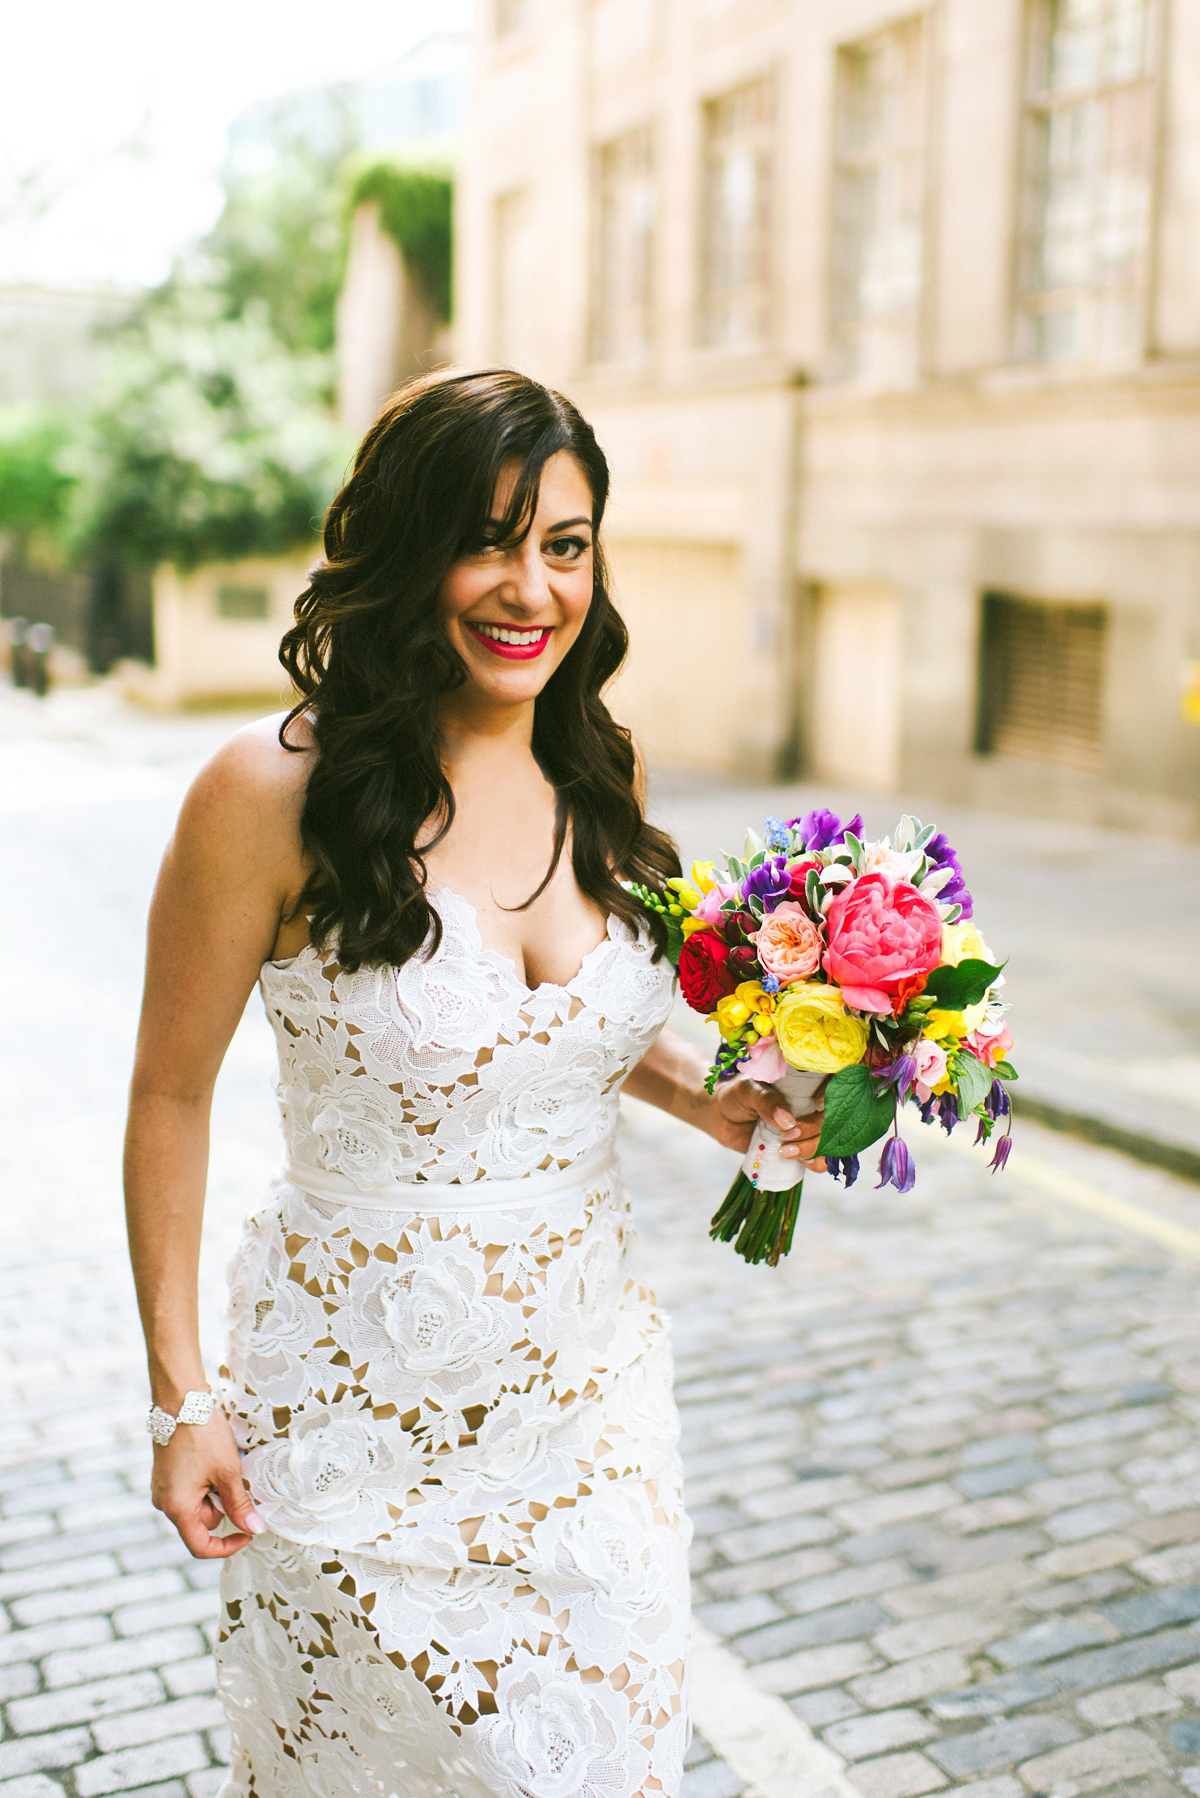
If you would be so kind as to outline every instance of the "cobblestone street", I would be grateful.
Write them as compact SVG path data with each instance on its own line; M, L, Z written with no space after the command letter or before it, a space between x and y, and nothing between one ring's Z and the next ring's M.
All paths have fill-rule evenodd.
M623 1155L653 1283L673 1318L689 1506L695 1522L696 1714L685 1798L912 1798L945 1790L981 1798L1200 1794L1200 1186L1025 1120L1007 1174L995 1179L964 1142L915 1128L916 1190L876 1192L869 1157L852 1191L811 1178L791 1259L781 1270L749 1269L705 1231L731 1173L731 1156L657 1113L627 1103ZM207 1798L219 1788L225 1740L206 1647L217 1605L211 1568L193 1562L147 1501L146 1376L122 1241L119 1178L121 1117L139 994L142 927L151 878L186 777L230 721L117 722L105 736L65 706L53 737L6 694L0 710L0 851L7 999L2 1068L0 1326L0 1798ZM220 1356L223 1262L276 1157L269 1030L253 999L218 1084L202 1285L208 1365Z

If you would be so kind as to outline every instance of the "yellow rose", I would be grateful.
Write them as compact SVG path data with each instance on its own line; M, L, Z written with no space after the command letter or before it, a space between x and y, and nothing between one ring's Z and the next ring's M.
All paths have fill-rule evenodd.
M798 1070L831 1074L861 1061L867 1049L868 1033L866 1024L846 1013L840 992L834 987L818 983L797 982L789 985L781 997L775 1011L776 1040L786 1061Z
M943 925L941 954L943 965L957 966L964 960L982 960L991 964L992 956L983 939L978 927L971 921L961 921L956 923Z

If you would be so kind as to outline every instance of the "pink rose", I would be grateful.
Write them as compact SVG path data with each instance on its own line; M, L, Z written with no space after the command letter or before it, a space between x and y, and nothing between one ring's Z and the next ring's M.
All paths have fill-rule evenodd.
M752 1079L768 1084L773 1084L782 1079L790 1070L773 1036L759 1038L749 1049L746 1071Z
M945 1049L930 1039L922 1037L912 1053L916 1064L915 1088L922 1104L932 1096L932 1090L945 1076L947 1069L947 1054Z
M783 902L763 921L756 934L757 955L761 965L783 985L807 977L816 971L820 963L822 948L820 932L799 903Z
M715 928L720 928L723 918L720 906L724 900L741 896L737 886L716 884L704 896L692 915Z
M883 872L870 872L850 882L831 903L827 919L828 947L823 964L831 979L841 988L845 1003L856 1010L877 1013L891 1012L894 998L902 993L909 997L922 989L928 976L941 960L942 922L937 906L907 881L895 881Z
M979 1059L990 1068L994 1068L999 1062L1006 1059L1008 1051L1013 1047L1013 1039L1006 1026L1001 1025L997 1031L986 1033L979 1031L971 1033L967 1039L968 1045Z

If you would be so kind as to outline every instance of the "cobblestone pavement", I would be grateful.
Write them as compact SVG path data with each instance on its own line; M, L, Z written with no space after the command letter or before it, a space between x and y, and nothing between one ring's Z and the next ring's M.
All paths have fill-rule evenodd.
M730 1176L730 1157L690 1131L631 1103L623 1151L653 1280L674 1321L699 1618L798 1735L810 1733L843 1760L850 1789L871 1798L953 1791L989 1798L1104 1792L1159 1798L1200 1789L1200 1191L1170 1176L1027 1125L1003 1180L954 1141L917 1129L918 1187L907 1196L810 1180L792 1259L780 1270L750 1269L705 1237L705 1221ZM64 744L50 785L15 792L0 747L0 852L7 1030L0 1039L0 1248L0 1798L206 1798L218 1788L225 1741L206 1648L216 1606L212 1580L147 1505L144 1371L121 1240L118 1183L120 1116L136 1010L144 903L190 749L149 776ZM266 1025L253 1001L219 1083L202 1286L210 1362L220 1345L221 1265L276 1156ZM685 1798L785 1797L712 1751L700 1713Z

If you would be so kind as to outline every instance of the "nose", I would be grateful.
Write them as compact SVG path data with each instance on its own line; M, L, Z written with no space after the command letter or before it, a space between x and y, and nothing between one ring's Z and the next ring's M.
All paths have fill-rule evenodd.
M547 570L534 535L531 531L522 543L514 546L506 562L500 597L503 603L518 606L521 610L531 614L544 609L551 596Z

